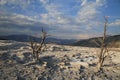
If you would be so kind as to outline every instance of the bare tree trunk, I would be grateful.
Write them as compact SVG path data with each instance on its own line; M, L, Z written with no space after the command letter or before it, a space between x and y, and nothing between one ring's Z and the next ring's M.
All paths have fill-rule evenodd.
M37 43L40 45L36 45L38 44L34 42L35 41L30 40L31 44L30 42L31 45L33 56L36 60L37 62L39 59L39 54L41 54L43 50L42 49L44 46L45 44L46 34L45 30L44 32L42 28L42 39L40 43ZM46 46L45 45L45 47L46 47Z
M100 70L103 65L103 61L104 62L106 55L105 57L106 49L107 49L106 46L107 46L106 43L106 30L108 21L106 16L105 19L104 32L103 37L101 45L101 49L99 55L99 60L97 66L98 68L98 72Z

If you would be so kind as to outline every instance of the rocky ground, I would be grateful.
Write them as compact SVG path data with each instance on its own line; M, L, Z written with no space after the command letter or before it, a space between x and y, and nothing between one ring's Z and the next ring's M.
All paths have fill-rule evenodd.
M106 59L104 63L103 67L100 71L96 73L97 69L96 64L98 60L98 56L99 48L80 47L71 46L59 45L51 44L47 44L47 50L42 53L39 57L40 57L40 61L36 63L32 56L32 51L29 45L29 43L25 43L13 41L10 41L0 40L0 80L120 80L120 48L113 48L109 50L109 55Z

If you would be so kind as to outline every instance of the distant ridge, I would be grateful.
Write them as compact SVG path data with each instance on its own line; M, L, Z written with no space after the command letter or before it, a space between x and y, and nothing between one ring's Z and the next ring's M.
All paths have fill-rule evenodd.
M100 42L99 40L103 38L101 37L94 37L96 38L92 38L78 41L72 44L73 46L77 46L90 47L101 47L99 46L93 41L97 41L97 43L101 43ZM106 40L106 42L109 46L109 48L111 43L113 48L114 47L120 48L120 35L116 35L112 36L108 36ZM113 44L112 45L112 43L113 43Z
M102 39L102 37L98 37L87 39L76 41L78 40L72 39L62 39L50 38L50 37L46 39L46 43L51 43L63 45L69 45L76 46L91 47L101 47L97 45L94 41L98 41L96 42L100 43L99 40L100 39ZM34 38L35 42L38 42L42 39L40 38L39 38L27 35L10 35L6 36L0 36L0 40L12 40L22 42L29 42L31 37L33 40ZM109 44L113 43L115 43L111 46L114 47L120 48L120 35L115 35L113 36L108 36L106 40L107 44L111 45Z
M0 40L12 40L22 42L29 42L31 37L33 39L34 39L35 42L40 42L41 38L33 37L34 36L25 35L21 34L23 35L12 35L4 36L0 36ZM62 39L50 38L50 37L46 39L46 43L52 43L57 44L66 45L74 43L76 40L70 39L71 40L67 39Z

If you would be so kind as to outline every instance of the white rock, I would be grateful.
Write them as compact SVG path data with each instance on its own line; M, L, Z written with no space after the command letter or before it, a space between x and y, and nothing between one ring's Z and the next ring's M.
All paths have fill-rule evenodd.
M80 62L76 61L78 62L70 62L71 67L78 68L80 68L80 66L84 66L86 68L90 67L89 66L89 64L85 62Z

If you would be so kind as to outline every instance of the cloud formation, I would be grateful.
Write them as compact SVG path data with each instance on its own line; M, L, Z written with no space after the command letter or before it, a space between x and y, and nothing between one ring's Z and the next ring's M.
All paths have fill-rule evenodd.
M8 35L13 34L32 34L30 35L36 34L34 33L40 34L40 30L41 30L43 26L47 31L51 29L48 27L49 26L45 24L40 22L40 21L34 19L27 16L22 15L18 14L12 14L2 13L1 11L0 16L0 31L2 34L0 35L3 35L10 34Z
M110 23L109 26L120 26L120 19L116 19L115 21Z
M38 33L42 26L43 27L48 31L49 35L50 34L55 37L62 38L77 38L75 39L87 38L95 36L101 35L102 30L104 25L103 23L104 23L102 10L103 8L106 4L106 0L64 0L23 0L25 1L19 0L1 0L0 3L1 8L0 9L0 10L4 12L0 12L0 31L1 29L3 34L8 32L9 33L19 33L32 34L36 32ZM109 26L120 26L120 21L119 19L109 23ZM10 28L10 30L6 29L9 28Z
M9 4L18 5L22 8L24 9L28 6L29 6L32 1L30 0L23 0L25 1L19 0L0 0L0 5L5 5Z

